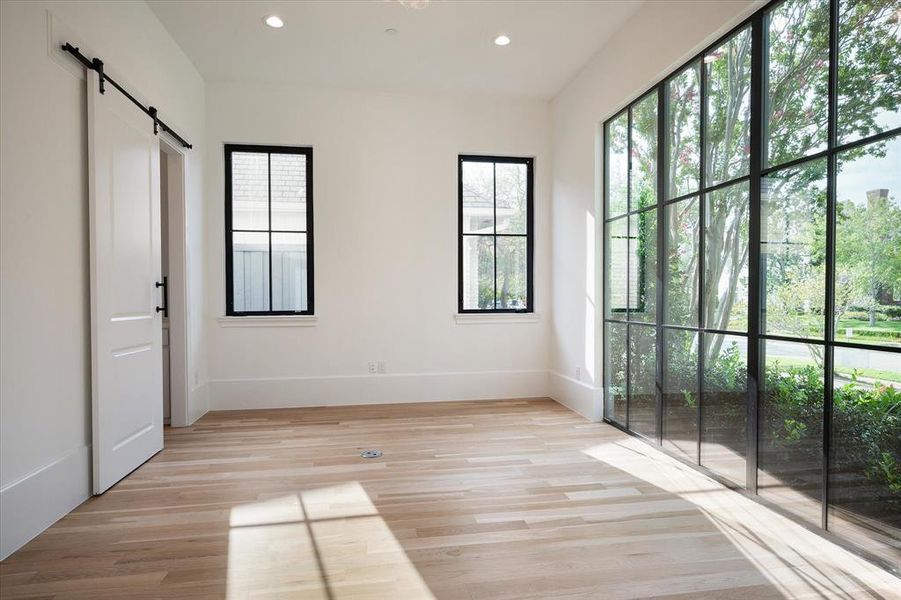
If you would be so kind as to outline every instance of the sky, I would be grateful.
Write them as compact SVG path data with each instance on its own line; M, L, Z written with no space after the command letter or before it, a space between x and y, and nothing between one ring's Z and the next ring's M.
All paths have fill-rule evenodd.
M846 162L841 167L836 181L838 201L851 200L862 205L866 200L866 192L874 189L885 188L889 190L889 197L893 199L895 205L901 207L901 135L897 135L886 142L886 156L882 158L866 155L850 163Z

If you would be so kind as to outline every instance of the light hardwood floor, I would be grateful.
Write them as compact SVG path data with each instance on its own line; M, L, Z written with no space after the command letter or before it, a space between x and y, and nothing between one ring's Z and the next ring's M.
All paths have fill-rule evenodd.
M101 497L90 499L0 565L0 598L18 598L369 598L378 599L647 598L898 597L901 580L611 427L588 422L549 399L208 413L193 427L166 431L166 449ZM381 448L383 458L368 460L358 457L362 448Z

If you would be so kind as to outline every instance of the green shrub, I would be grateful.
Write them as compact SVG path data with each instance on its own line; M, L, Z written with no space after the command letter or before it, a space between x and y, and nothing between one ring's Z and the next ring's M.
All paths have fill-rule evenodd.
M892 320L896 320L901 319L901 305L880 305L877 310L881 313L885 314L888 318Z
M860 328L854 327L853 330L854 336L861 337L872 337L897 339L901 340L901 331L884 328Z
M830 468L836 482L830 496L833 502L878 519L896 521L901 513L901 389L880 383L862 383L853 374L851 382L833 391L833 449ZM816 468L821 464L818 455L821 448L824 396L822 370L817 366L783 367L777 363L766 368L765 398L761 415L761 449L767 453L770 468L784 466L787 471L803 469L805 464Z
M877 321L897 320L901 320L901 305L877 305L875 309ZM841 316L846 319L869 320L869 309L865 307L855 306L850 306Z
M849 383L834 390L830 469L833 479L830 498L834 504L901 528L901 386L858 380L854 373ZM822 460L823 421L825 394L822 366L786 366L776 362L766 365L759 420L761 467L785 478L797 477L795 481L785 481L799 489L817 489ZM736 347L724 347L719 358L708 363L704 379L705 384L704 428L709 438L725 436L715 441L732 447L738 452L745 452L744 437L735 434L736 424L744 423L746 366ZM687 389L692 389L696 357L686 346L672 353L668 381L681 380ZM686 393L683 401L686 406L693 405L693 396Z
M851 310L853 311L847 311L841 315L841 319L864 321L869 321L869 313L865 311ZM875 320L878 322L885 322L889 320L889 317L883 312L875 312Z
M863 381L853 371L849 384L833 389L832 448L830 459L830 501L836 505L901 529L901 383L886 384L870 375ZM812 492L820 488L826 383L822 366L789 364L785 365L776 360L766 365L762 387L758 427L759 435L760 467L799 490ZM740 453L747 451L744 430L746 407L746 364L737 347L726 343L715 360L706 360L704 378L705 396L702 403L705 440L725 445ZM671 335L666 338L667 366L665 388L666 410L696 408L697 368L697 349L692 335Z

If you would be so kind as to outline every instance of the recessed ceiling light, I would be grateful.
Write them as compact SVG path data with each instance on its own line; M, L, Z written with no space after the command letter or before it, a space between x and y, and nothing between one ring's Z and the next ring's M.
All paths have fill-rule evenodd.
M264 21L266 25L272 28L281 28L284 26L284 22L279 16L275 15L271 15L264 18Z
M494 43L499 46L505 46L509 44L511 40L508 36L504 35L500 35L495 38Z
M398 30L395 28L389 28L391 27L384 29L384 33L388 35L393 36L397 34Z

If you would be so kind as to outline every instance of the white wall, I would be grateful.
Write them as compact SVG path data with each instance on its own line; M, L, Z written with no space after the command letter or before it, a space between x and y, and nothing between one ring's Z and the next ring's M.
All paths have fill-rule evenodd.
M10 553L88 497L90 488L90 356L85 82L69 58L56 56L55 46L64 36L88 54L103 57L110 75L159 107L161 117L196 145L187 155L187 219L189 231L189 290L196 307L202 304L203 215L201 198L204 131L204 81L143 2L5 2L0 3L0 166L0 328L4 340L0 350L0 559ZM202 321L196 311L190 317L189 373L196 387L189 404L193 418L205 411Z
M553 305L549 386L552 397L589 418L600 419L602 415L601 334L601 230L600 191L602 187L600 128L602 122L754 11L763 2L737 0L729 2L647 2L557 96L552 105L553 200L552 205L552 275Z
M146 6L139 2L4 2L0 4L0 132L0 250L0 330L0 557L8 554L86 498L90 488L90 376L85 99L84 81L70 60L47 51L63 37L106 60L108 72L160 108L162 116L196 146L187 155L187 200L189 315L189 421L212 408L230 408L440 400L550 395L592 419L601 416L598 254L598 124L752 9L753 2L648 2L552 102L493 97L357 92L268 85L204 84L203 80ZM224 314L223 144L229 142L313 145L314 149L316 324L311 327L226 327L217 319ZM455 320L457 289L457 156L462 152L536 157L535 321L459 324ZM388 374L368 375L367 361L385 360Z
M535 396L545 395L550 307L549 238L550 167L548 102L487 97L377 93L252 84L210 84L207 89L207 227L209 232L207 273L210 393L211 408L239 408ZM225 314L223 144L228 142L312 145L314 152L315 305L318 323L311 327L223 327L216 319ZM457 154L478 153L536 157L535 307L539 315L537 322L457 325ZM367 362L385 360L387 375L368 375Z

